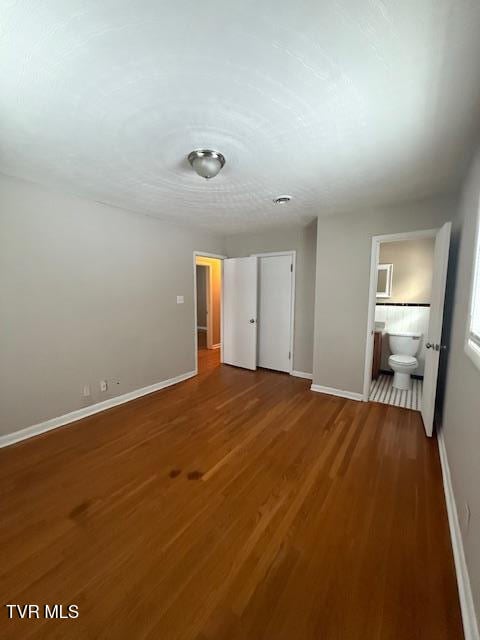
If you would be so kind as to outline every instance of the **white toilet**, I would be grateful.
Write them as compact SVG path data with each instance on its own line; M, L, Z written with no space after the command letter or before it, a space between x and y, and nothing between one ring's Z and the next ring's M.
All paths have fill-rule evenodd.
M402 390L410 390L410 380L411 374L415 372L418 366L418 361L416 357L420 344L422 334L409 332L401 333L389 333L389 344L392 355L388 358L388 363L394 373L393 387Z

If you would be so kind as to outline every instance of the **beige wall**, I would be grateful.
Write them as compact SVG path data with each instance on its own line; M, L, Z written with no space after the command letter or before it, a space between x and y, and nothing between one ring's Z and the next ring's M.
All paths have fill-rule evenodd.
M315 384L357 393L363 392L370 267L372 236L439 227L445 221L452 220L456 213L457 204L454 198L443 198L391 207L318 218L316 284L314 358L313 367L313 380Z
M216 345L220 344L221 338L221 308L222 266L221 260L214 258L210 258L202 256L197 256L196 261L198 265L208 266L210 270L211 298L212 308L210 312L212 316L212 345ZM208 275L208 270L204 269L206 275ZM205 322L207 322L206 313L205 315ZM207 326L205 324L200 326Z
M102 400L194 370L195 366L194 339L193 250L224 253L223 241L209 234L169 225L157 219L76 198L49 192L23 181L0 177L0 434L6 434ZM118 378L120 384L111 383L108 393L99 392L99 380ZM92 395L87 403L82 396L83 385L91 384ZM185 304L176 305L176 295L185 295Z
M380 247L379 263L393 264L393 272L392 295L388 298L378 298L378 302L430 303L433 268L434 246L434 238L423 238L408 241L398 242L382 243Z
M460 215L454 227L448 290L448 306L451 312L446 319L442 341L448 345L446 367L447 371L442 424L456 504L461 525L464 548L477 615L480 619L480 372L466 355L464 348L473 269L475 233L477 224L480 192L480 151L464 186L460 207ZM465 504L470 506L471 514L469 529L465 525Z
M247 256L253 253L262 253L278 251L296 250L295 315L294 340L294 355L293 366L295 370L308 373L312 373L313 337L314 301L315 291L315 260L316 238L316 221L308 226L291 228L279 228L259 233L241 234L226 237L226 249L229 257L238 257Z

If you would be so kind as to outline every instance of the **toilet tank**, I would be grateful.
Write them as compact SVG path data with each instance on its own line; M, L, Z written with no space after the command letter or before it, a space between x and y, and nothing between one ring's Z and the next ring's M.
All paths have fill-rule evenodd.
M415 356L419 349L422 335L421 333L405 332L400 333L389 333L389 343L391 354Z

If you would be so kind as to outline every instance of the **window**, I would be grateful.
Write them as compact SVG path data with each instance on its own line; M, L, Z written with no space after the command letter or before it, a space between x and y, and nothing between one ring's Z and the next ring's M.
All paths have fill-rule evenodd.
M472 288L470 308L470 312L467 329L466 352L479 369L480 367L480 211L477 223L477 234L474 257L474 263Z

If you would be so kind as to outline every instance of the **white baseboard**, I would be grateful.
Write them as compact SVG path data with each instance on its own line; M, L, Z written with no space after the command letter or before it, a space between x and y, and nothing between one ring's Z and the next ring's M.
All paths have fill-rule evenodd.
M313 377L314 376L310 373L300 371L292 370L291 375L297 377L311 380Z
M345 398L352 400L359 401L363 401L363 394L324 386L312 384L310 388L312 391Z
M217 343L219 344L215 344L211 346L211 349L220 349L221 347L221 343Z
M464 630L465 640L480 640L479 632L471 588L469 576L464 553L463 542L455 499L452 486L450 470L447 455L445 443L442 431L438 429L437 436L442 472L444 490L452 545L457 579L462 618Z
M196 371L191 371L169 379L127 393L71 412L6 435L0 436L0 448L8 446L21 441L46 432L108 409L181 382L196 375Z

